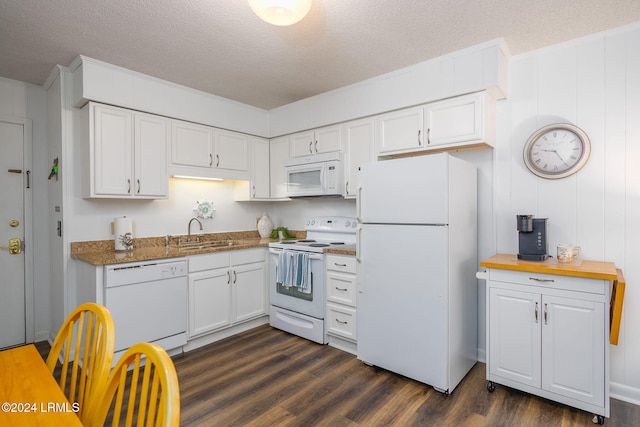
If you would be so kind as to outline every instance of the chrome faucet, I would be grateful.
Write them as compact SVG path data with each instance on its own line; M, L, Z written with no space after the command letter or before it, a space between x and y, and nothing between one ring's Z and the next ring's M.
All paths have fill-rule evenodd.
M200 230L201 232L203 229L203 227L201 222L195 217L189 221L188 226L187 242L191 242L191 225L194 220L199 224ZM199 236L198 239L197 241L199 241Z

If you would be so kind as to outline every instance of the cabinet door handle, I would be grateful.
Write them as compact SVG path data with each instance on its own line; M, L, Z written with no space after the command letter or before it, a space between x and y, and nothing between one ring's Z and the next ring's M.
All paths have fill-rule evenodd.
M345 194L348 195L349 195L349 184L348 180L345 184Z
M545 302L544 307L544 323L547 324L548 324L548 306Z
M131 180L129 179L127 179L128 185L128 189L127 193L130 194L131 192Z
M318 153L318 142L316 139L315 144L315 152Z
M210 163L209 166L211 167L213 164L213 158L211 152L209 155L210 159Z
M430 128L427 128L427 145L430 145Z
M347 290L347 288L343 288L335 287L335 289L339 291L346 292Z
M227 284L230 284L231 282L231 275L230 271L227 271L228 279Z
M140 181L141 180L137 179L137 194L140 194L141 188Z
M216 155L216 167L219 167L220 160L219 155Z
M542 279L533 277L529 277L529 280L531 280L539 282L554 282L554 279Z
M237 281L237 273L234 269L233 273L234 277L233 283L235 284Z
M252 198L255 198L256 194L256 188L254 184L252 187L253 191L252 194Z
M422 146L421 137L421 130L418 130L418 145L421 146Z
M313 154L313 141L311 141L310 140L309 147L310 154Z
M538 302L535 302L535 323L538 323Z

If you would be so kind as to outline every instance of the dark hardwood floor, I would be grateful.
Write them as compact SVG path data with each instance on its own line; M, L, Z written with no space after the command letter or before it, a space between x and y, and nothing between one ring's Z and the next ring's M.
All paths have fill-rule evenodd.
M316 344L265 325L173 358L180 382L181 400L181 426L448 426L592 426L592 414L498 385L493 393L486 391L485 364L478 363L449 397L428 386L381 369L365 365L354 356L331 347ZM640 426L640 406L611 399L611 417L605 421L605 426ZM46 346L39 345L42 353L46 354Z

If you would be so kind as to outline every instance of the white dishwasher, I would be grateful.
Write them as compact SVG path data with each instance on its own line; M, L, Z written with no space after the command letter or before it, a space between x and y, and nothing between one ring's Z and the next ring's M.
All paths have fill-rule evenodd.
M105 305L111 313L114 321L116 338L114 363L124 351L134 344L140 342L153 342L168 350L174 349L186 344L187 312L187 262L184 258L121 264L106 266L104 279L105 287Z

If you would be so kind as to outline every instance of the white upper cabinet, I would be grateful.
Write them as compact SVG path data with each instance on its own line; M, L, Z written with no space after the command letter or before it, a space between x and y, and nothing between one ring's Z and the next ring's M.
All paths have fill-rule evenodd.
M493 125L487 120L494 116L492 100L488 100L486 92L481 92L427 104L425 107L426 149L436 146L453 145L467 145L477 143L482 143L493 146Z
M168 130L168 120L162 117L146 114L134 113L134 147L135 197L146 196L164 198L168 196L167 152Z
M249 181L237 181L235 188L235 201L266 200L270 198L270 145L268 140L262 138L250 137L250 156L249 177Z
M171 154L171 165L190 166L206 168L212 167L213 163L213 128L192 123L173 120L171 122L172 135Z
M287 190L285 164L290 158L290 138L287 136L271 139L270 142L270 150L269 155L270 161L269 165L270 169L270 199L288 199Z
M125 109L92 103L88 103L84 108L88 125L88 149L86 153L88 158L84 165L88 178L85 182L83 192L85 197L100 198L166 198L168 183L166 154L167 150L167 120L158 116L133 112Z
M360 173L362 165L374 160L374 120L370 118L363 119L343 124L343 137L345 149L344 161L345 163L345 198L355 198L360 184Z
M341 129L340 125L332 125L313 130L296 133L290 136L291 148L291 157L299 157L312 155L322 153L333 152L342 150Z
M215 157L214 166L219 169L225 169L234 171L249 172L249 136L244 134L221 130L215 130Z
M249 179L249 148L250 144L248 135L214 128L207 126L176 120L172 120L171 160L169 166L169 173L173 175L184 175L205 178Z
M423 150L424 146L423 124L424 118L424 107L420 106L391 112L379 115L375 117L376 127L376 133L377 151L380 156L405 153Z
M399 155L411 153L430 151L444 151L450 149L470 148L483 146L492 147L494 143L495 129L495 100L484 91L434 102L423 105L382 114L376 117L376 136L377 152L379 156Z

